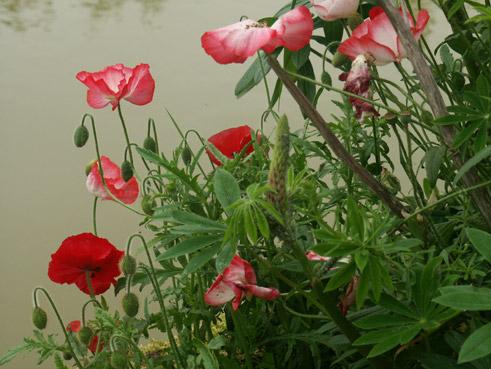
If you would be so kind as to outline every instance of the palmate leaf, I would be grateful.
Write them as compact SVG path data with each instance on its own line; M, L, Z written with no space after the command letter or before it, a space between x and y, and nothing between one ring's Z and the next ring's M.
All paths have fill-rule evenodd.
M218 253L220 249L220 245L214 245L203 250L197 253L188 263L182 273L185 275L192 273L196 271L202 267L207 263Z
M218 200L226 212L229 206L235 202L240 199L240 188L236 180L232 174L225 170L221 168L217 168L214 175L213 179L214 191L216 195Z
M213 235L209 236L198 236L187 239L179 243L158 256L157 260L166 260L179 257L185 255L195 252L210 245L218 242L222 239L221 235Z

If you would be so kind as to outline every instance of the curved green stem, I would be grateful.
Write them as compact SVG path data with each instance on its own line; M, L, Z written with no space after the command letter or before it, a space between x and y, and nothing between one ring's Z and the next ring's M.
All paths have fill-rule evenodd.
M102 305L95 299L92 299L91 297L91 299L84 303L84 304L82 307L82 325L85 326L86 318L85 320L86 312L86 307L91 303L96 305L101 309L102 309Z
M135 350L143 359L146 364L146 368L151 368L150 363L147 357L141 350L135 342L127 337L120 334L115 334L111 336L109 343L110 348L112 352L116 351L117 350L115 342L116 338L124 341L132 346Z
M34 303L36 307L38 306L37 295L38 291L41 291L45 295L49 302L54 312L61 327L67 343L70 351L74 359L76 364L79 369L85 369L76 354L70 340L64 323L54 302L48 292L44 288L40 287L36 287L33 292Z

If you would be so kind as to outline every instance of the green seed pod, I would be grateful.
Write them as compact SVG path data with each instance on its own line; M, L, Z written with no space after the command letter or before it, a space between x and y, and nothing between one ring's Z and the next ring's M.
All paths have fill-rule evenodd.
M288 121L286 116L282 116L277 124L276 130L275 143L273 151L272 159L269 170L268 178L268 182L274 192L268 192L268 199L279 211L284 212L286 209L286 201L287 197L286 190L286 182L289 163L289 151L290 147L289 128Z
M142 210L143 210L145 214L149 215L153 215L154 211L154 206L155 208L156 204L152 196L148 194L144 196L141 203Z
M47 323L47 315L45 311L39 307L35 307L32 314L32 320L35 327L41 330L42 330L46 327Z
M351 16L347 19L347 23L350 29L353 30L363 23L364 21L363 17L358 13L355 14Z
M189 165L191 163L192 159L192 154L191 149L187 146L185 146L181 154L182 159L185 165Z
M133 169L131 163L125 160L121 165L121 174L124 181L127 182L133 177Z
M137 315L139 308L139 302L137 296L133 293L128 293L123 297L122 302L122 306L124 311L129 317L133 317Z
M89 132L87 128L86 127L81 125L82 126L77 127L77 128L74 133L74 143L76 147L80 148L84 146L87 142L89 137Z
M335 67L339 67L341 66L348 61L348 58L344 55L336 51L336 52L333 56L332 61L332 65Z
M73 357L71 353L72 352L66 351L64 352L63 353L63 359L67 361L71 360Z
M148 136L147 136L144 141L143 143L143 147L147 150L151 151L155 153L157 152L157 147L156 142L152 137Z
M93 335L93 332L91 328L87 326L85 326L81 328L78 334L78 335L80 342L86 345L88 345Z
M127 367L128 358L121 352L117 351L111 353L111 357L110 364L111 362L111 367L115 369L123 369Z
M126 276L135 274L136 270L137 263L135 258L130 255L125 255L122 262L121 268L123 272Z

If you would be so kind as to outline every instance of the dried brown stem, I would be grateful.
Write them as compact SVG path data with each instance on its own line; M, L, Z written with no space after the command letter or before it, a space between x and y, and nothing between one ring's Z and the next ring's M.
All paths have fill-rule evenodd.
M398 10L392 4L390 0L378 0L380 5L384 10L388 16L392 24L397 32L411 62L434 115L437 118L448 115L448 111L442 95L434 78L431 69L425 60L424 56L408 26ZM489 227L491 227L491 198L486 188L480 188L471 192L472 199L484 218ZM460 168L464 163L462 158L458 152L452 149L456 131L453 126L441 126L440 130L444 142L450 150L456 169ZM475 169L471 169L464 175L463 180L465 186L470 187L478 185L481 180Z
M375 178L363 167L359 164L353 156L346 150L342 144L334 134L324 119L311 103L289 77L288 75L279 64L275 58L268 56L269 63L274 71L296 101L306 116L310 119L330 148L340 160L344 162L358 177L362 181L380 198L380 200L388 206L396 216L403 218L403 214L404 206Z

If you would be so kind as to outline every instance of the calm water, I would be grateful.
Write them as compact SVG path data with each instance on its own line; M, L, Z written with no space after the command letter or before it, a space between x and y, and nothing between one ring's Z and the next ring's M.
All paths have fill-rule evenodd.
M80 318L79 307L84 298L75 287L55 285L47 279L47 267L50 255L66 236L91 230L91 210L92 198L85 189L83 168L94 156L91 145L79 150L73 147L72 134L82 115L92 110L85 104L85 87L73 78L79 70L93 71L114 63L122 62L130 66L144 61L150 64L157 86L153 104L141 107L128 104L123 107L132 140L140 143L145 135L147 117L153 117L158 123L162 150L168 153L179 139L163 108L169 109L185 129L196 129L206 137L223 128L246 123L257 128L266 103L261 87L238 101L233 94L235 83L245 70L244 66L218 66L200 49L200 35L208 29L231 23L244 15L256 18L271 14L283 4L284 0L250 0L246 2L219 0L0 0L0 118L2 190L0 196L0 243L2 247L0 296L0 353L21 342L22 337L32 332L30 317L32 306L30 292L36 284L48 287L67 321ZM130 232L138 230L136 218L116 205L107 202L99 206L99 233L121 248ZM119 163L122 159L123 136L116 115L108 109L94 111L103 151ZM301 126L298 111L290 99L284 99L281 109L290 116L294 126ZM34 355L7 365L9 369L35 367ZM442 35L431 34L432 45L436 45L447 28L432 26ZM328 97L322 105L327 115L332 109ZM47 330L54 332L58 330L52 317ZM388 74L393 67L385 67Z

